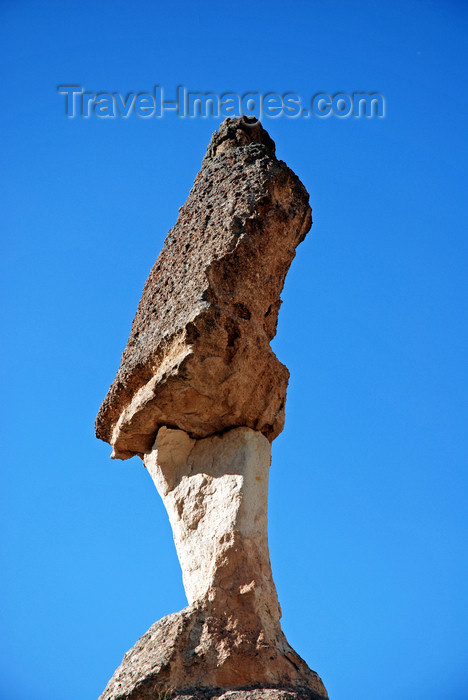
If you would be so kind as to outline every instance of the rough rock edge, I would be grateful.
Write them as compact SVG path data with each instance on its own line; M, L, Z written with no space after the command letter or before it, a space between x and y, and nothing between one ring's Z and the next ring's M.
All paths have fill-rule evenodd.
M294 249L304 238L311 225L307 191L297 177L283 162L276 159L274 142L256 119L226 119L212 138L195 184L174 228L169 233L162 251L146 283L119 371L101 407L96 422L96 436L114 445L113 457L124 459L146 453L152 444L159 424L185 430L193 437L200 438L240 425L262 431L271 442L281 431L284 424L284 404L288 375L287 370L277 359L267 342L275 335L280 293L285 275L294 255ZM257 319L253 325L233 315L233 323L240 322L247 334L241 342L241 357L246 346L262 345L262 374L264 385L261 400L258 395L245 397L246 387L230 385L229 396L245 396L243 405L221 402L218 394L211 389L206 393L199 361L205 347L195 340L199 334L195 322L203 328L217 326L221 331L241 299L232 298L232 308L225 307L225 300L210 299L211 291L217 291L215 282L209 279L215 268L220 268L220 275L233 273L230 260L235 253L224 246L218 262L211 249L205 270L207 299L200 285L201 277L195 276L193 308L182 307L182 315L173 326L165 327L158 314L152 321L154 311L148 303L148 294L153 297L158 277L159 261L174 254L174 244L186 238L187 225L192 225L195 208L212 200L203 200L203 178L218 177L213 174L230 170L234 161L247 168L256 161L263 164L260 169L250 172L253 199L241 197L241 209L226 214L217 194L214 200L214 210L218 216L228 216L231 226L238 221L246 228L238 240L253 236L257 245L262 245L262 235L255 227L268 220L277 205L270 186L283 188L289 208L294 200L294 220L290 208L283 224L273 218L273 225L289 232L284 239L288 253L282 252L283 258L279 288L269 300L271 313L262 333ZM193 424L188 423L182 401L186 387L212 406ZM215 356L217 361L225 351L224 340L220 335ZM247 202L255 201L255 215L246 213ZM149 333L147 345L142 347L141 338ZM176 261L178 265L185 265L183 253ZM226 380L226 370L219 378L220 384ZM262 214L262 197L268 202ZM172 366L166 359L171 356L175 357ZM156 382L161 367L167 367ZM233 365L233 372L238 373L241 367ZM247 224L255 230L247 234ZM297 229L296 239L289 231ZM168 276L161 269L162 281ZM213 340L208 331L208 345ZM298 218L299 211L304 217L301 222ZM238 262L242 265L242 252Z
M263 644L255 635L248 641L244 638L239 644L239 640L232 645L233 630L224 632L226 620L221 619L221 611L203 604L196 604L164 617L152 625L149 629L125 655L120 665L113 674L99 700L148 700L158 697L162 699L172 694L184 696L200 693L218 697L234 690L268 689L287 690L310 700L328 700L328 694L320 678L290 646L282 632L275 643ZM250 664L261 670L262 679L257 673L257 680L248 685L242 680L239 674L249 676L244 667ZM291 669L273 682L268 678L270 666L274 667L282 659L283 667ZM205 622L211 627L219 627L217 640L204 636ZM225 662L218 667L213 657L221 651ZM238 682L232 681L234 675L238 678ZM226 657L226 645L230 648Z
M247 686L228 690L215 688L211 689L198 689L196 688L178 691L173 694L169 693L167 697L171 700L324 700L324 696L320 695L308 688L276 687Z
M263 144L272 155L275 155L276 147L274 142L256 117L251 117L245 116L238 119L226 119L220 126L219 130L214 133L208 146L206 154L203 160L204 164L226 150L252 142Z

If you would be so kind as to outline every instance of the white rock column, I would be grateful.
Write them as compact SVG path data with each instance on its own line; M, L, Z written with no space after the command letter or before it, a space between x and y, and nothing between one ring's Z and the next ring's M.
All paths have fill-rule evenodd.
M184 585L189 604L205 602L238 611L248 624L263 628L266 638L276 638L280 632L279 622L281 613L271 572L267 535L268 476L271 459L271 445L264 435L245 427L237 428L222 434L198 440L192 439L184 431L164 428L159 430L152 452L144 460L167 509L182 570Z
M270 699L272 689L288 690L297 689L299 693L289 696L294 700L327 700L328 696L320 679L289 645L280 627L281 614L270 566L267 535L267 509L270 444L263 434L242 426L198 441L183 431L161 427L153 448L144 460L167 509L181 566L189 607L158 620L127 654L108 685L100 700L140 700L167 695L169 689L186 689L192 699L209 696L193 694L199 689L248 689L247 698L255 687L266 688Z

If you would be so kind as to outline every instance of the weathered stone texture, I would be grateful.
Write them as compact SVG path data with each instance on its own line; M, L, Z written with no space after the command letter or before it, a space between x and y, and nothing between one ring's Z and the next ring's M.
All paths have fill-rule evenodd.
M239 623L229 608L222 611L207 605L194 605L157 621L125 656L99 700L145 700L175 696L186 700L223 697L232 700L327 700L328 696L320 679L291 648L282 634L272 644ZM226 689L238 689L236 694L226 693ZM252 690L259 687L265 688L262 692ZM281 691L290 691L284 696Z
M323 700L323 695L307 688L290 688L286 687L280 688L260 688L246 687L233 690L211 689L191 689L176 693L171 700Z
M160 428L153 451L145 457L145 464L162 498L170 519L176 547L183 574L183 581L189 604L202 600L218 601L222 607L235 595L237 603L247 603L247 615L261 620L264 628L277 624L280 618L280 611L275 587L272 579L268 548L267 531L268 484L271 455L271 444L261 433L243 427L200 440L191 439L185 431Z
M153 451L145 457L145 463L166 506L172 527L189 606L179 613L167 616L155 624L126 655L102 696L102 700L148 697L168 689L209 688L233 688L251 685L306 688L325 699L327 694L319 678L291 648L280 627L281 612L272 576L268 550L267 527L268 478L271 459L271 445L263 434L244 427L200 440L191 439L185 431L160 428Z
M258 122L244 118L225 121L213 137L189 197L168 237L145 285L119 371L100 410L96 424L97 436L113 445L113 456L124 459L136 454L141 456L162 498L170 518L189 606L156 622L125 656L100 699L105 700L141 700L174 696L182 700L323 700L328 697L322 682L289 645L280 627L281 612L270 566L267 533L267 505L271 442L283 428L288 372L270 349L270 340L275 336L281 289L296 248L312 225L307 191L289 168L275 157L275 144Z
M271 441L283 428L288 371L277 358L268 344L275 334L282 287L296 248L311 226L311 213L306 190L293 172L275 157L275 144L260 124L243 118L225 121L212 139L190 194L146 282L120 368L99 413L96 423L96 436L112 444L114 457L125 458L150 452L159 426L183 429L193 438L201 438L237 426L246 426L261 432Z

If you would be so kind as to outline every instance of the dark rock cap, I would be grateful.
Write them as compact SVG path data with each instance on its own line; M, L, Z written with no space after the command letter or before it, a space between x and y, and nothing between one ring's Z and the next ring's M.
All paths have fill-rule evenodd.
M96 422L96 436L114 446L113 456L124 459L150 451L159 427L179 428L198 438L238 426L248 426L263 433L272 441L283 428L288 371L278 360L268 344L276 332L281 290L297 246L304 238L312 223L308 194L296 175L275 156L275 144L261 124L254 118L242 117L224 121L212 138L189 196L167 238L146 282L117 375L100 409Z

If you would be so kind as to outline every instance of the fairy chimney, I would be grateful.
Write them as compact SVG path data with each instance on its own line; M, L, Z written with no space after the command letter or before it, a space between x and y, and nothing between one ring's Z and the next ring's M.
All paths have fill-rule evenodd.
M320 679L290 647L280 628L281 612L271 572L267 535L268 474L271 460L271 442L283 430L288 371L269 347L276 330L282 287L297 247L312 225L308 194L297 176L275 156L275 144L260 123L253 118L226 119L212 138L198 175L144 287L118 373L102 405L96 421L96 436L112 445L112 457L125 459L138 454L149 472L168 511L189 606L156 622L127 654L102 695L101 700L141 700L166 695L188 698L227 698L234 700L325 700L328 696Z

